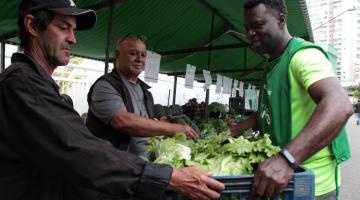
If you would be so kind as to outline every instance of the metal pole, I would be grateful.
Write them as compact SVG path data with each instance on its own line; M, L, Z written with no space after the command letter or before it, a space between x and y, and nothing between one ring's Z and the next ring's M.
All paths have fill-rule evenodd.
M5 40L2 39L0 42L1 42L1 62L0 73L4 71L5 69Z
M171 90L169 88L168 95L168 101L167 106L169 106L170 100L170 96Z
M208 60L208 64L207 68L210 72L211 59L212 49L211 51L213 36L214 21L215 13L215 9L213 9L211 22L211 26L209 42L209 47ZM209 89L206 89L205 106L204 113L205 111L205 118L206 120L209 116L208 110L209 98Z
M109 2L110 6L110 9L108 23L108 31L107 35L106 52L105 65L104 74L106 74L108 73L109 65L109 54L111 39L112 26L113 14L114 4L114 0L110 0Z
M334 20L338 17L349 11L354 11L358 9L355 7L351 7L353 8L350 8L341 12L334 17L331 18L325 22L321 24L313 29L312 28L312 32L313 32L321 27Z
M176 96L177 82L177 75L175 75L174 78L173 93L173 100L172 105L175 105L176 103Z
M246 72L247 68L246 70L247 66L247 51L245 47L244 50L244 73L246 73Z

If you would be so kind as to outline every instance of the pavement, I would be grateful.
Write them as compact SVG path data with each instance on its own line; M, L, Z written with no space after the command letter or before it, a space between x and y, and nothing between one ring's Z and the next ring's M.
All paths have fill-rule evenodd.
M356 125L356 119L354 114L349 120L346 126L347 133L348 133L351 150L351 159L341 164L341 177L340 200L360 200L360 125Z

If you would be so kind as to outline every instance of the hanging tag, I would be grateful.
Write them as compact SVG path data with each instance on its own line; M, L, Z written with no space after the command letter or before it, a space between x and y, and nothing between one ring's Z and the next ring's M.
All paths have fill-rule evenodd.
M244 82L240 81L239 86L239 93L240 97L244 97Z
M221 92L222 87L223 77L222 75L217 74L217 80L215 93L218 94L222 93Z
M185 88L189 88L192 89L193 87L194 79L195 75L196 67L189 64L187 64L186 72L185 81Z
M158 81L159 70L160 68L161 55L151 51L147 51L147 55L145 67L145 71L144 80L147 82L157 83Z
M205 81L205 89L209 89L211 84L212 84L212 80L211 76L210 71L206 70L203 70L203 73Z
M235 97L236 96L236 92L238 89L238 80L234 80L233 86L232 89L232 95L230 96Z

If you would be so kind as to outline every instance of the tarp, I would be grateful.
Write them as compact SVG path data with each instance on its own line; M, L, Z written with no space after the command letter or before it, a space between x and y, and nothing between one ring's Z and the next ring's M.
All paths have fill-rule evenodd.
M148 49L158 53L162 55L160 72L171 75L184 75L186 70L186 64L197 66L195 80L203 81L202 69L207 69L211 71L215 82L216 73L255 84L262 78L262 65L264 58L257 55L249 49L243 25L243 0L113 0L75 0L78 7L96 9L98 18L95 28L87 31L77 32L77 43L72 51L74 55L100 60L105 60L110 8L111 2L114 2L110 48L110 59L114 59L114 51L117 38L128 33L134 33L146 36ZM311 36L305 0L286 0L288 11L288 28L292 35L311 40ZM16 23L19 0L0 0L0 39L4 39L8 42L17 43L16 33L17 27ZM213 50L209 53L211 46Z

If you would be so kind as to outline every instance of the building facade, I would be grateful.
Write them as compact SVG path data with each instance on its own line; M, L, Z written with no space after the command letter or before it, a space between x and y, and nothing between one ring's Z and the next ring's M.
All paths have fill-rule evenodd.
M359 8L360 0L306 0L308 11L313 32L314 43L325 46L329 46L336 50L336 75L341 81L343 85L353 85L360 82L360 12Z

